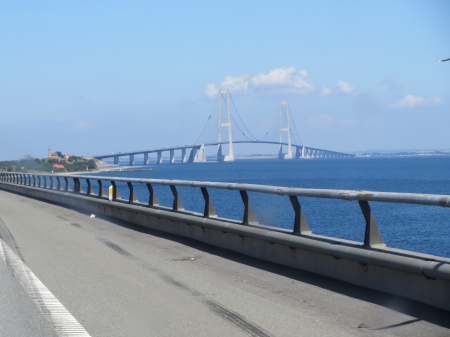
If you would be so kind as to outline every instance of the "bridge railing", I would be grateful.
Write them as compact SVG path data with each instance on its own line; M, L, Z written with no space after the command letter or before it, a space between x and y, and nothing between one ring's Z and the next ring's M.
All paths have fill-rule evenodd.
M12 173L0 173L0 181L4 182L83 195L94 198L109 199L113 202L118 202L132 204L184 213L189 212L184 207L177 187L186 187L199 188L204 199L204 204L202 217L219 220L230 221L218 217L208 190L213 189L239 191L243 206L243 217L233 222L243 225L268 228L274 231L287 232L296 235L312 234L297 197L304 197L349 200L358 201L365 220L365 233L363 243L365 247L380 246L385 246L369 202L378 202L412 204L433 206L450 207L450 195L444 195L363 191L349 190L313 189L260 185L241 183L231 183L175 180L145 179L80 175L26 174ZM248 192L287 196L294 211L294 222L292 231L275 227L265 226L258 223ZM170 208L159 205L153 185L162 185L169 186L173 197L172 204ZM148 192L148 198L145 203L138 201L135 191L135 184L145 185ZM121 199L117 183L125 183L129 189L128 199ZM105 182L109 182L113 189L112 195L107 194L105 190ZM95 194L93 183L97 183ZM86 190L83 190L83 184Z

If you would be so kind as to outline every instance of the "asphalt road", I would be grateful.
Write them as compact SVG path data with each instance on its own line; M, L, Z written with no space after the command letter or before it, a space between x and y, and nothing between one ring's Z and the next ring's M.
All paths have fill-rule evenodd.
M0 312L0 336L191 336L450 336L450 313L411 301L354 286L327 278L265 262L191 240L142 228L110 218L91 217L85 213L6 192L0 190Z

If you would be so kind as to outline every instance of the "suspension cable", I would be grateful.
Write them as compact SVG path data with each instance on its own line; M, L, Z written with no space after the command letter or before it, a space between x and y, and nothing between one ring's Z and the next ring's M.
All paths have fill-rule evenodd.
M194 145L197 144L197 143L203 134L207 126L211 119L212 114L212 112L209 116L207 121L201 133L195 142ZM214 102L215 102L211 111L214 111L215 107L217 103L217 100L214 100Z
M254 138L254 140L258 140L257 139L248 129L242 119L239 113L239 112L236 107L233 99L230 93L230 97L234 107L238 115L238 116L242 123L245 129L246 129L250 136ZM237 126L237 123L236 124Z
M233 121L243 136L250 140L251 141L256 141L250 138L244 133L236 122L236 121L233 116L232 114L231 117Z
M208 119L200 135L194 143L195 146L203 134L211 118L211 114L208 118Z
M299 139L300 143L299 145L303 145L303 143L300 136L299 137L299 133L298 131L294 120L292 116L292 112L290 115L291 115L291 119L293 123L294 127L295 130Z

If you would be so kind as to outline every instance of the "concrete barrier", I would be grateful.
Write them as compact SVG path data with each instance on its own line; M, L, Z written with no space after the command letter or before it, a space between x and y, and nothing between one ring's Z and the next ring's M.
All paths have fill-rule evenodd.
M109 201L107 197L81 193L75 181L74 191L55 190L56 186L51 185L31 186L31 179L28 185L26 180L16 179L11 183L1 179L0 188L7 191L95 213L116 218L149 228L190 238L223 248L272 262L345 281L357 285L404 297L444 309L450 310L450 259L407 251L383 247L383 245L367 245L357 242L311 234L299 233L295 235L273 229L254 226L229 219L220 219L182 210L176 210L177 201L174 195L174 208L154 206L133 201L130 194L129 200L116 199ZM105 176L96 179L109 180Z

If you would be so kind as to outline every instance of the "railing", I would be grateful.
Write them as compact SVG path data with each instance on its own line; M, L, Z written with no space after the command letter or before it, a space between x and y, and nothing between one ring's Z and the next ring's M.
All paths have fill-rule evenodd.
M259 226L248 193L249 192L287 196L289 199L295 214L293 229L290 233L294 235L303 235L312 234L297 197L305 197L350 200L358 201L365 220L364 247L379 246L385 246L373 214L368 202L377 202L398 203L450 207L450 196L445 195L381 192L343 190L294 188L238 183L204 182L196 181L149 179L140 179L113 177L73 175L30 174L8 173L0 173L0 181L10 183L83 195L95 198L108 199L109 195L105 194L104 182L108 182L113 186L112 201L126 203L167 210L167 207L159 206L153 186L157 185L164 185L170 187L173 197L173 203L169 210L176 212L188 212L184 207L176 187L191 187L200 189L204 199L204 208L202 216L219 220L209 193L207 189L234 190L239 191L244 207L243 216L239 223L243 225ZM149 194L147 203L139 202L136 196L134 184L142 184L146 186ZM127 184L129 191L129 200L121 198L117 186L118 181ZM98 184L98 193L94 194L93 181ZM279 228L270 227L270 230L287 232ZM82 187L82 181L86 182L86 193ZM269 226L260 226L267 229Z

